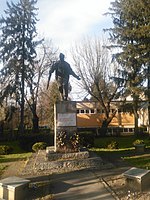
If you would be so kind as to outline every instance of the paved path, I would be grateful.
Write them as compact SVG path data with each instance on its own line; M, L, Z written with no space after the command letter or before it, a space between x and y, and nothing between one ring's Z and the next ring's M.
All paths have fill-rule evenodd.
M34 198L31 198L32 200L37 198L34 197L41 197L49 194L53 194L54 198L54 200L115 200L119 199L117 197L110 188L104 180L107 177L116 175L126 171L128 167L124 163L116 161L114 165L107 165L105 162L104 168L100 168L94 169L92 168L75 171L64 173L58 174L60 173L55 173L51 174L47 173L47 175L41 172L38 174L34 174L32 169L34 169L33 165L35 158L35 156L33 156L33 160L31 159L30 165L27 165L27 169L25 171L27 170L29 176L32 182L41 182L48 181L48 185L46 186L41 187L35 189L35 191L31 191L31 193Z
M101 181L100 180L97 175L98 173L98 171L96 175L94 172L86 170L79 170L81 171L77 171L63 174L57 174L50 176L51 181L52 185L51 186L52 192L54 196L54 199L59 200L113 200L115 199L112 195L110 191L105 186L103 182Z

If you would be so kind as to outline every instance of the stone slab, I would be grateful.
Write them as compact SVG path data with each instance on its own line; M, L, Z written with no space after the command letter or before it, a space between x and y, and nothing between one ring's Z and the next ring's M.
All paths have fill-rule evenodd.
M133 167L133 168L130 169L123 173L123 174L126 179L126 184L130 187L135 190L142 191L149 190L150 188L150 170L147 170Z
M56 108L58 113L76 113L76 102L74 101L60 101L56 103Z
M30 180L24 179L19 177L13 176L14 177L10 177L0 180L0 199L14 200L18 200L25 199L28 193L29 184Z
M46 149L46 160L51 161L58 160L62 159L60 160L67 159L84 159L89 158L89 152L87 151L80 152L66 153L53 153L48 151L48 149Z

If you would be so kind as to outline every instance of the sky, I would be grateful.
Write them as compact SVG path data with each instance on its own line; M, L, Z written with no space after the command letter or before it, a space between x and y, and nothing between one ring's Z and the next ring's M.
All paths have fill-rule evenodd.
M104 35L103 29L112 27L112 22L110 16L104 16L110 6L110 2L113 0L38 0L37 6L39 8L37 17L39 20L37 24L37 30L39 35L48 39L52 40L54 47L58 48L60 52L64 53L67 62L72 62L69 54L70 50L73 46L75 44L81 41L83 37L90 36L94 36L98 35L99 36ZM0 1L0 15L4 15L4 11L7 7L6 4L6 0L1 0ZM12 0L15 3L20 0ZM7 0L9 3L11 0Z
M106 1L100 0L39 0L39 17L40 21L39 22L38 27L41 33L47 37L52 38L52 41L61 49L59 50L67 51L67 49L75 43L82 39L85 35L101 34L103 29L107 27L111 24L110 19L102 14L108 11L108 7L110 6L110 0L104 0Z
M103 35L103 28L111 27L111 21L110 17L102 15L107 12L110 5L111 0L104 0L106 1L100 0L38 0L37 7L39 8L37 17L39 20L37 24L37 30L40 35L52 40L53 44L62 52L62 51L67 54L69 50L69 48L86 36L97 35ZM6 4L6 0L0 0L0 15L4 15L4 11L7 7ZM15 3L20 0L13 0L11 1ZM9 2L12 0L7 0Z

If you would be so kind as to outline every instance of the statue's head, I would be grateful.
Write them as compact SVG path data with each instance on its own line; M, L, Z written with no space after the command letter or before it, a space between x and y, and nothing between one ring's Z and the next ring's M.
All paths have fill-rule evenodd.
M62 53L61 52L59 56L60 60L64 60L65 55Z

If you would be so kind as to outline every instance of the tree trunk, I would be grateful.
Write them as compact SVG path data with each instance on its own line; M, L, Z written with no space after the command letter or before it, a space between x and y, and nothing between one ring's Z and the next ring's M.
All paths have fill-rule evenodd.
M104 136L106 136L107 132L108 126L112 119L112 117L110 117L108 118L103 120L101 128L101 134Z
M133 104L134 118L134 130L135 128L134 133L136 135L138 135L139 131L138 126L138 97L135 95L133 98Z
M109 112L107 113L105 113L106 118L103 120L102 125L100 131L100 135L102 136L106 136L107 132L108 126L112 120L113 118L116 114L117 110L116 111L115 110L111 116L109 116Z
M32 120L33 126L32 130L33 132L34 133L38 133L39 131L39 118L35 113Z
M23 23L23 31L22 36L23 40L22 47L22 63L20 64L22 64L21 68L22 66L21 71L21 113L20 126L20 130L19 130L21 134L23 134L25 130L24 123L24 107L25 101L24 97L25 98L24 94L25 80L25 73L24 75L25 71L25 26Z
M148 132L150 137L150 64L148 67L148 83L147 87L148 91Z
M39 117L37 116L36 109L36 104L35 101L32 105L32 110L31 108L33 116L32 122L33 124L32 132L33 130L33 133L38 133L39 131Z
M106 136L107 133L107 129L109 124L107 120L108 119L104 119L102 123L101 129L100 132L101 137L102 136Z
M139 131L138 124L138 113L136 112L134 112L134 125L135 123L134 128L135 130L134 131L135 135L138 135Z
M21 109L20 124L20 130L19 131L22 135L24 132L24 70L21 71L23 71L22 74L22 81L21 96Z

